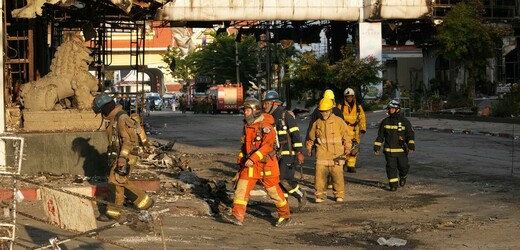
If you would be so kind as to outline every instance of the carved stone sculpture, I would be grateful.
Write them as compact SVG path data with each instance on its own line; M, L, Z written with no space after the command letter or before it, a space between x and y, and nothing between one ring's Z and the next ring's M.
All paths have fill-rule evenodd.
M93 100L93 92L97 91L98 87L97 80L88 70L88 66L93 60L90 55L90 51L84 44L70 39L59 46L51 63L50 72L39 80L23 84L21 88L21 95L24 107L27 111L37 111L58 110L63 108L56 104L61 100L67 98L72 97L72 107L82 110L91 109L91 105Z

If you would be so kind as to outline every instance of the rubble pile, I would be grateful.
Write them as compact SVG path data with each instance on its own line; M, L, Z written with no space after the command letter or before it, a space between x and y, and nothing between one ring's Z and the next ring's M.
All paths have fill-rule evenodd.
M229 198L225 180L210 180L198 177L189 165L189 160L182 160L181 156L177 155L173 148L175 141L162 144L152 140L150 147L150 154L143 157L137 164L140 170L146 169L149 171L154 171L157 175L161 183L161 189L157 194L156 201L160 202L171 203L177 202L180 200L190 200L194 203L198 203L196 200L204 201L208 205L210 210L207 215L217 214L229 207L227 206L233 202ZM195 206L206 206L202 203ZM205 210L205 208L201 208L198 210Z

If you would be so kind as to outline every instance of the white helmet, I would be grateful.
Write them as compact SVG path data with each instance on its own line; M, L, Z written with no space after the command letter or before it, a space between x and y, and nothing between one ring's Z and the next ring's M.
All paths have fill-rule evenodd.
M351 88L347 88L346 90L345 88L344 95L344 96L348 96L350 95L354 96L355 94L354 90Z
M392 108L400 109L400 105L399 101L394 99L395 100L392 100L388 103L387 108L387 109Z

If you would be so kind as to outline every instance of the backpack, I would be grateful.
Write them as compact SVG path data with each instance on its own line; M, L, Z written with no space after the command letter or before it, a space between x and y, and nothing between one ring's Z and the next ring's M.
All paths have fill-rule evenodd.
M140 146L147 147L149 144L145 130L141 123L141 119L138 115L137 113L133 113L129 116L134 123L135 130L138 138ZM119 119L122 114L126 114L126 112L122 110L116 114L114 121L115 121L114 127L117 123Z

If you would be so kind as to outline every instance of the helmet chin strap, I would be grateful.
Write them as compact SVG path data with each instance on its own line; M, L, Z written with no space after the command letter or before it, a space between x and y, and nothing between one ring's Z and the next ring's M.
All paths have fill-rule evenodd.
M323 119L326 120L331 116L332 112L328 112L326 116L324 115L323 114Z
M259 113L253 113L250 115L245 117L245 120L248 125L250 125L260 116L261 112L257 112Z
M274 110L275 105L272 105L274 104L270 102L269 104L268 102L268 108L266 110L267 113L272 114L272 113Z

